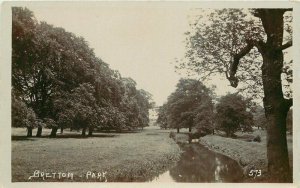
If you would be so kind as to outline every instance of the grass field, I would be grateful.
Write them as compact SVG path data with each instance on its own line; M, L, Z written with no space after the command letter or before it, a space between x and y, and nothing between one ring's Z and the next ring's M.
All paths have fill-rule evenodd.
M12 182L27 181L44 181L40 178L27 179L34 174L35 169L44 172L54 173L65 172L70 172L74 174L73 181L98 181L101 179L90 176L88 180L85 175L90 172L94 173L101 172L100 173L106 172L105 177L108 182L145 181L149 181L170 167L179 159L181 151L176 143L168 137L168 132L157 130L146 129L137 133L125 133L121 134L113 133L96 133L94 137L84 138L79 136L80 133L64 131L64 135L70 135L60 139L60 135L58 132L58 138L37 138L33 137L29 139L21 136L26 135L26 129L12 128ZM45 178L45 181L72 181L68 178ZM49 130L44 130L43 135L49 135Z
M87 180L86 173L100 173L106 172L105 179L110 182L139 182L150 181L163 172L169 169L175 162L179 160L181 152L178 145L169 137L169 133L175 130L159 130L156 128L150 127L135 133L95 133L93 137L81 137L80 132L72 132L65 130L63 135L58 133L57 138L49 138L46 136L39 138L34 137L30 138L25 137L26 133L26 129L16 128L12 129L12 182L27 181L72 181L67 178L57 179L49 178L44 180L37 178L30 180L27 179L34 174L35 169L47 173L71 172L75 175L73 181L97 181L101 180L90 176ZM266 139L266 131L256 130L252 133L244 133L236 132L237 138L235 139L223 137L221 131L215 135L208 135L200 139L200 143L206 146L211 150L227 156L237 161L244 170L245 176L250 169L261 169L264 175L267 173ZM181 129L179 134L175 134L175 142L188 143L187 129ZM292 165L292 135L288 135L287 139L291 167ZM247 142L258 135L261 137L261 142ZM45 129L43 135L49 135L49 130ZM101 181L105 180L102 177Z

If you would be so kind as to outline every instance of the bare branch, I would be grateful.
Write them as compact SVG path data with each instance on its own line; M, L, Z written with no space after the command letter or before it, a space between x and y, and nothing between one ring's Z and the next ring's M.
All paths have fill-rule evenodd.
M229 77L227 77L230 82L231 86L236 88L238 84L238 80L235 76L239 63L240 59L246 55L246 54L250 52L250 50L254 47L253 42L248 41L247 44L248 45L244 48L238 53L234 55L233 60L230 65L229 72Z
M231 86L236 88L238 84L238 80L235 76L241 57L242 58L250 52L253 47L256 47L260 52L265 49L264 48L265 43L262 41L251 40L247 40L247 46L245 47L238 53L233 56L233 60L230 65L229 72L229 77L226 78L230 81Z
M292 46L292 44L293 46L292 41L290 41L282 45L275 50L279 50L277 51L281 50L284 50Z

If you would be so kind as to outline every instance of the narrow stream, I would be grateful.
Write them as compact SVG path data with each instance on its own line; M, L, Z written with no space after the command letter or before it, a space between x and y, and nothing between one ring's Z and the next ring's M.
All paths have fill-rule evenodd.
M184 144L180 145L181 149L184 151L181 156L180 161L173 167L164 173L155 178L152 182L197 182L201 183L208 182L243 182L243 172L241 168L236 161L228 157L214 152L209 150L203 146L197 143L191 144Z

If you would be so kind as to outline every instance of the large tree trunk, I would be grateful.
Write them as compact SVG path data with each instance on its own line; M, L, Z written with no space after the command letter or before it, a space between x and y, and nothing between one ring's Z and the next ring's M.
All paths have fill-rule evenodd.
M56 134L58 129L57 127L53 127L50 134L50 137L54 138L55 136L56 138Z
M263 49L260 51L263 57L262 73L264 93L264 104L265 114L268 121L267 128L267 146L268 168L268 173L270 176L272 182L292 182L292 177L289 164L288 155L286 135L286 123L287 113L291 105L289 100L284 99L283 94L281 80L281 76L283 64L283 54L282 50L278 50L278 47L282 45L283 39L283 12L278 9L276 10L266 10L259 16L261 19L265 30L267 34L267 41Z
M82 136L86 136L86 127L83 127L82 130Z
M64 127L61 127L60 132L60 134L63 134Z
M189 127L189 132L193 131L192 130L192 127L190 125Z
M92 136L93 134L93 129L94 129L91 125L89 128L88 136Z
M27 127L27 137L32 137L32 132L33 128L31 127Z
M36 135L36 137L41 137L42 135L42 127L38 127Z
M268 172L270 175L272 182L291 182L292 178L289 163L287 144L286 135L286 112L282 109L280 107L276 107L273 112L266 110L266 115L268 120L267 131L268 136L267 139L267 146L268 168ZM277 101L272 101L275 103ZM267 103L266 105L270 106Z
M257 41L255 40L247 40L247 46L234 56L234 61L231 63L229 80L232 86L236 88L238 81L235 76L240 59L248 53L255 46L261 54L263 58L262 75L264 94L264 99L263 99L266 118L267 118L267 146L268 168L268 176L270 177L270 181L275 182L292 182L292 174L290 170L288 155L286 136L286 123L287 113L292 104L292 99L284 99L283 95L281 77L283 65L283 50L293 45L291 40L283 45L283 34L284 28L283 15L286 11L290 11L293 9L257 9L252 13L261 19L263 27L267 36L267 41L265 42L261 40Z
M180 128L177 128L177 133L181 132L180 131Z

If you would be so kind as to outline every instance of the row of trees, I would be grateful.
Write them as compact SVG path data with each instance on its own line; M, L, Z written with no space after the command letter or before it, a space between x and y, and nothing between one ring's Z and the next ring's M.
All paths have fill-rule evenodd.
M209 134L214 133L214 130L220 130L224 131L228 137L232 137L237 130L248 131L252 131L253 121L253 115L251 111L253 108L250 104L249 100L245 100L241 95L235 94L229 94L220 98L216 102L213 93L213 91L205 86L204 84L197 80L191 79L181 79L177 85L176 90L168 97L168 101L158 109L158 116L157 123L163 128L176 128L178 133L181 128L189 128L190 133L194 127L200 134Z
M149 122L149 118L148 111L152 105L150 93L136 88L136 83L133 79L121 77L120 73L109 68L108 64L96 57L93 51L82 37L78 37L62 28L55 27L44 22L38 22L31 11L26 8L13 7L12 10L12 127L27 127L27 136L32 136L32 128L38 127L37 136L41 136L44 127L52 129L50 136L55 137L58 129L61 128L82 129L82 135L86 135L88 129L88 135L92 135L95 128L98 129L115 130L120 131L126 129L134 129L147 126Z

